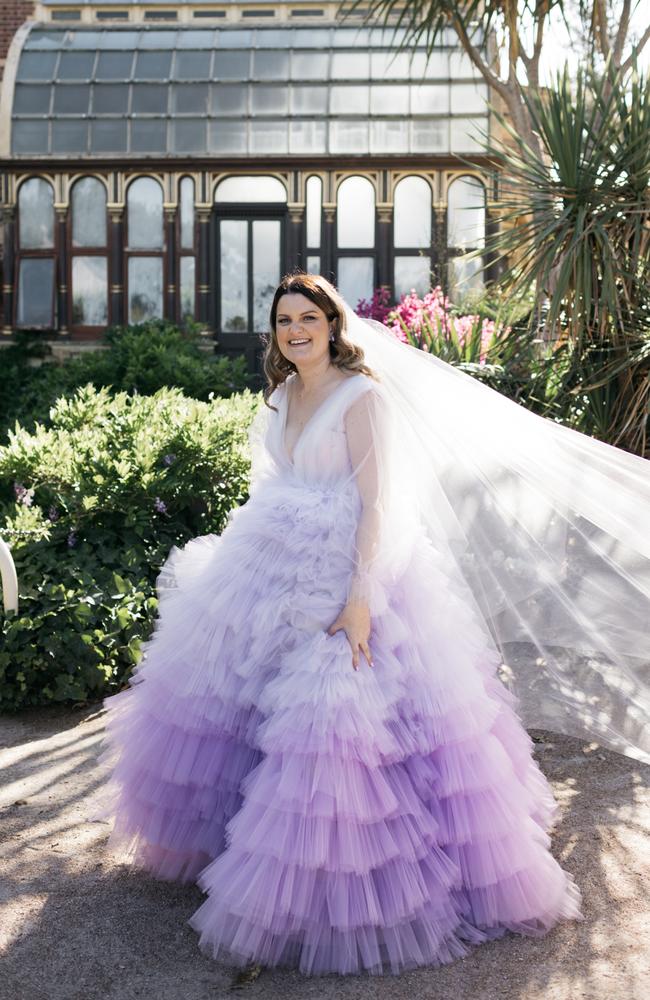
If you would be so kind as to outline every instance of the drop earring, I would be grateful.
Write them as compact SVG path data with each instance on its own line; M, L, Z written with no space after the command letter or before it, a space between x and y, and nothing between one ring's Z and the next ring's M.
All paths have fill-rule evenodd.
M334 331L332 330L330 330L330 335L329 339L330 341L334 341Z

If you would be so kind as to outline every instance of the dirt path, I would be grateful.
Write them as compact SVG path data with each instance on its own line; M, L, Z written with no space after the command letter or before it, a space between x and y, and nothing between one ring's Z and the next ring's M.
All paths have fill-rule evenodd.
M0 1000L201 1000L246 995L253 998L371 1000L537 1000L645 1000L650 994L650 767L590 744L533 729L536 753L560 803L561 815L553 834L553 853L575 877L583 893L585 921L561 924L542 940L511 935L475 949L468 957L447 966L409 972L399 977L305 977L291 971L262 972L259 978L236 992L230 988L234 973L199 953L196 934L185 922L204 898L198 887L162 883L135 871L104 850L108 824L88 821L103 776L96 763L103 727L102 706L78 711L59 708L29 711L17 717L0 719Z

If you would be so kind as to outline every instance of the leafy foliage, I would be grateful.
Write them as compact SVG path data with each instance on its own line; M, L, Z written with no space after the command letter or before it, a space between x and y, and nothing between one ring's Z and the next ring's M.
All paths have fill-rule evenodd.
M40 338L18 333L15 344L4 349L0 356L3 364L3 391L0 397L0 427L10 426L16 419L22 422L47 421L50 408L59 396L68 395L80 386L90 383L97 387L110 387L116 392L151 394L166 386L175 386L194 399L207 400L211 395L226 397L251 385L244 357L232 360L226 357L206 354L200 347L200 337L192 331L184 332L162 320L129 326L109 328L102 349L93 350L62 363L42 362L49 351Z
M247 389L229 399L203 402L186 398L178 389L163 389L151 396L131 396L86 386L53 407L49 428L38 423L32 432L18 426L0 452L0 530L12 548L20 586L18 615L0 616L0 704L5 711L49 702L97 698L118 687L139 658L141 643L151 633L156 612L155 576L173 544L181 545L191 537L223 530L229 511L248 497L249 458L246 430L260 400Z

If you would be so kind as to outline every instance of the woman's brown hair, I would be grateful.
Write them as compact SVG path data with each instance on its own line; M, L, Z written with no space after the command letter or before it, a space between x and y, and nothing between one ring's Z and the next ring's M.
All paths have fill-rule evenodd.
M266 344L261 364L267 381L263 391L264 402L270 409L277 410L268 400L274 389L296 370L296 366L283 355L278 346L276 335L276 319L279 300L284 294L293 293L302 294L320 308L326 315L333 328L334 338L329 344L331 363L340 369L368 375L378 381L377 375L364 363L364 351L346 338L346 319L344 302L335 287L323 276L295 270L283 277L275 292L270 311L270 332L263 339Z

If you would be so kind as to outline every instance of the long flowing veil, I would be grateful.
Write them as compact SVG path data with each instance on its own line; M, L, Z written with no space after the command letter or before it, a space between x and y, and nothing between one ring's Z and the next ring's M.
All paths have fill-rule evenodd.
M406 539L417 522L462 578L500 653L502 679L518 698L523 723L593 740L624 754L650 763L650 465L647 461L536 415L438 358L399 341L384 324L359 317L346 305L347 337L363 349L367 365L376 372L393 406L399 445L399 468L393 474L410 524L402 523Z

